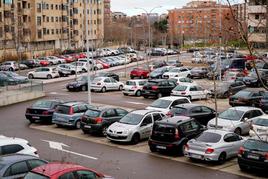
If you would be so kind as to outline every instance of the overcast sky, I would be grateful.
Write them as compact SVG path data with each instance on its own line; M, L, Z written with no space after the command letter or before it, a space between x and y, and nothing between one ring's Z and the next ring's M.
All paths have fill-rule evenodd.
M111 0L111 8L113 12L116 11L123 12L130 16L143 13L144 11L139 9L135 9L136 6L137 8L141 7L149 11L153 8L158 6L162 6L162 8L158 8L153 11L161 14L163 13L167 13L167 11L168 9L179 8L186 5L186 3L190 2L192 0ZM236 3L243 0L229 0L231 1L229 2ZM221 0L221 2L226 2L226 0Z

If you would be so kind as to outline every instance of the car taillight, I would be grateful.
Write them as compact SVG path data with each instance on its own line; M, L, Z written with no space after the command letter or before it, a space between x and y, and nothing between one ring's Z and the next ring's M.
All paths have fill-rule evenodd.
M101 85L101 83L97 83L97 85Z
M157 90L158 88L158 86L152 86L152 90Z
M102 123L103 119L101 117L97 117L95 120L97 124L100 123Z
M214 149L210 148L207 148L205 152L206 154L210 154L214 152Z
M71 108L70 106L69 115L73 115L74 114L74 110L72 106Z
M185 146L185 150L189 150L189 145L187 144L185 144L184 148Z
M244 147L240 147L238 153L238 154L242 155L243 154L245 150Z
M178 140L180 138L178 129L176 129L175 132L175 139Z
M170 110L167 114L168 117L173 117L173 114Z
M48 115L50 113L47 111L43 111L42 114L44 115Z
M268 152L266 153L265 154L265 159L268 160Z

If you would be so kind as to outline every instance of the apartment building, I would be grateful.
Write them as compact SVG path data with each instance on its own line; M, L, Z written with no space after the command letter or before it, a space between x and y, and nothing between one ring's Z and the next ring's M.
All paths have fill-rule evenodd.
M179 45L185 42L191 43L198 42L208 42L210 43L215 42L219 42L221 37L223 42L233 39L237 39L239 37L239 33L237 31L234 19L231 13L231 9L229 6L217 4L216 1L193 1L189 3L185 6L179 9L174 9L170 10L168 16L169 30L169 34L172 45L173 44Z
M248 5L248 38L249 42L251 42L255 48L268 48L268 17L267 4L267 0L249 0Z
M0 0L0 55L4 56L11 53L16 54L17 50L30 56L42 55L45 53L52 53L56 50L74 49L83 48L86 40L86 33L88 33L88 37L93 44L90 45L95 47L97 43L101 43L103 38L103 15L104 9L102 0L94 0L90 1L78 0ZM88 23L88 32L86 32L85 24ZM86 21L86 16L88 17L87 22Z

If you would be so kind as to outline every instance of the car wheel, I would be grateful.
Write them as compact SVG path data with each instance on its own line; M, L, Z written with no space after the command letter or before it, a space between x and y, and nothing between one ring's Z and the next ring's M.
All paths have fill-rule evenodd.
M33 79L35 77L31 74L29 74L28 77L29 79Z
M106 92L106 87L104 87L106 86L102 87L101 92L104 93Z
M189 74L188 73L187 78L191 78L191 75Z
M48 64L51 66L54 64L51 62Z
M86 86L82 86L81 89L82 91L86 91L87 89L87 87Z
M47 75L47 79L52 79L52 77L49 73L49 75Z
M82 69L82 71L83 73L88 72L84 69Z
M142 96L146 99L149 97L147 96Z
M157 96L157 98L161 98L163 96L162 93L158 93Z
M29 119L30 123L35 123L35 120L33 119Z
M132 138L131 141L132 144L136 144L140 141L140 137L139 134L135 133Z
M221 153L218 159L218 163L220 164L224 164L226 160L226 153L224 152L222 153Z
M152 152L156 152L157 151L155 147L151 146L150 147L150 151Z
M56 124L57 127L59 128L64 127L60 124Z
M134 79L134 77L132 76L129 77L132 79Z
M124 93L123 92L124 96L128 96L128 94L126 93Z
M82 128L81 127L81 121L79 119L75 124L75 128L78 129Z
M7 70L12 71L13 71L15 70L11 67Z
M75 71L71 71L71 75L75 75L76 72Z
M241 129L240 128L236 128L234 131L234 133L238 134L236 135L241 135Z
M141 92L142 91L138 90L135 95L139 97L141 96Z
M120 85L118 90L121 91L122 91L123 87L124 86Z
M85 134L89 134L89 131L82 129L83 133Z
M142 75L141 74L140 79L144 79L144 76Z
M223 95L224 98L228 98L229 96L229 92L225 92Z
M239 163L239 167L241 171L245 171L249 168L243 165L240 165Z
M102 129L102 134L103 136L107 136L107 127L105 125Z
M191 101L192 101L192 97L190 96L186 97Z

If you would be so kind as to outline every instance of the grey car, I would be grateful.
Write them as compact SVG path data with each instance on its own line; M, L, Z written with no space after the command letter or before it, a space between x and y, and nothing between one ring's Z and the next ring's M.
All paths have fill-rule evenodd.
M228 98L230 96L235 94L241 90L246 88L246 85L241 81L235 81L231 82L226 81L219 83L216 87L216 91L217 97L222 98ZM214 96L215 94L215 92L213 88L211 88L210 91L211 91L211 95Z
M238 152L240 147L244 144L245 140L240 136L232 132L227 131L210 129L210 130L205 131L199 136L195 139L190 140L187 144L184 152L185 156L191 159L195 159L207 161L216 161L220 163L224 163L227 159L234 157L237 157Z
M28 155L16 154L12 154L14 155L9 155L1 156L0 159L0 178L5 179L9 179L22 178L30 171L35 168L48 163L49 162L40 159L36 157Z

